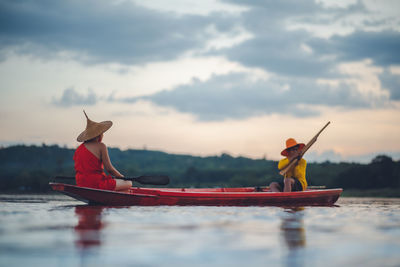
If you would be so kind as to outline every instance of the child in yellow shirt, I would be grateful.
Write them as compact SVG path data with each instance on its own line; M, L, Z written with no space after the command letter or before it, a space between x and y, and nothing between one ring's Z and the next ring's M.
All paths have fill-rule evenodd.
M283 182L272 182L270 185L270 190L273 192L282 192L302 191L307 188L307 183L305 175L306 173L306 167L307 163L305 159L302 158L298 161L297 165L285 174ZM306 144L301 143L297 143L295 139L290 138L286 140L286 148L280 154L287 157L279 161L278 165L278 169L281 170L287 166L292 160L300 156L300 154L305 145Z

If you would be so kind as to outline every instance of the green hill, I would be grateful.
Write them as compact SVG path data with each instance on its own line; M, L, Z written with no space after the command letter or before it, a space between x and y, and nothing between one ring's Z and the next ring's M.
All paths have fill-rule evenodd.
M122 150L115 148L109 148L109 154L114 166L126 176L137 176L147 174L167 174L171 180L170 187L207 187L266 186L272 181L281 179L276 168L278 162L262 159L253 159L242 157L233 157L227 154L209 157L198 157L187 155L180 155L170 154L158 151L140 150ZM53 177L57 175L74 176L73 149L59 147L55 145L49 146L43 144L42 146L28 146L22 145L0 148L0 191L5 192L15 191L30 192L46 192L51 191L47 182L54 181ZM389 157L382 155L377 157L369 164L345 163L309 163L307 167L307 179L310 185L325 185L329 187L339 187L356 190L367 190L383 188L400 188L400 161L394 161Z

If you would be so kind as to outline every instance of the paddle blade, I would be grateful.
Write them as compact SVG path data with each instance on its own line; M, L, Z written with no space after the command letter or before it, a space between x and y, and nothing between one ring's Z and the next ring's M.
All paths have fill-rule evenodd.
M168 185L170 180L168 176L162 175L143 175L145 176L141 176L133 178L127 178L130 180L135 181L142 184L161 185Z

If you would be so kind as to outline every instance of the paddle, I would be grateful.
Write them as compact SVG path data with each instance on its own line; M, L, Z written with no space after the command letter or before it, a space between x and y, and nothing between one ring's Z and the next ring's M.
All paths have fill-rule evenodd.
M300 159L306 152L317 140L317 139L321 133L330 123L330 121L328 121L324 127L306 144L300 153L299 157L296 158L289 162L289 164L279 172L281 175L285 176L287 172L291 170L294 166L296 166Z
M169 177L164 175L142 175L144 176L132 177L113 177L116 179L129 180L133 182L137 182L141 184L161 185L167 185L169 182ZM75 179L75 177L67 176L57 176L54 178L59 179Z

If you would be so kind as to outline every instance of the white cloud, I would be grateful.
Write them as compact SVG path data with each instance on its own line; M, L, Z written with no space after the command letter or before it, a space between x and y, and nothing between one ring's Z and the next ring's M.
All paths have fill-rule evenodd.
M147 1L131 0L139 5L149 8L159 10L164 12L168 12L175 13L182 15L192 14L205 16L211 13L216 12L221 12L235 14L239 14L247 10L247 8L242 6L235 5L216 0L189 1L185 0L170 0L166 1L162 0L145 0Z
M243 27L237 27L231 30L232 31L227 33L218 31L214 25L210 25L206 30L210 35L210 40L206 43L205 47L204 52L215 50L219 50L223 48L227 48L232 47L250 39L253 38L253 35L245 30Z

